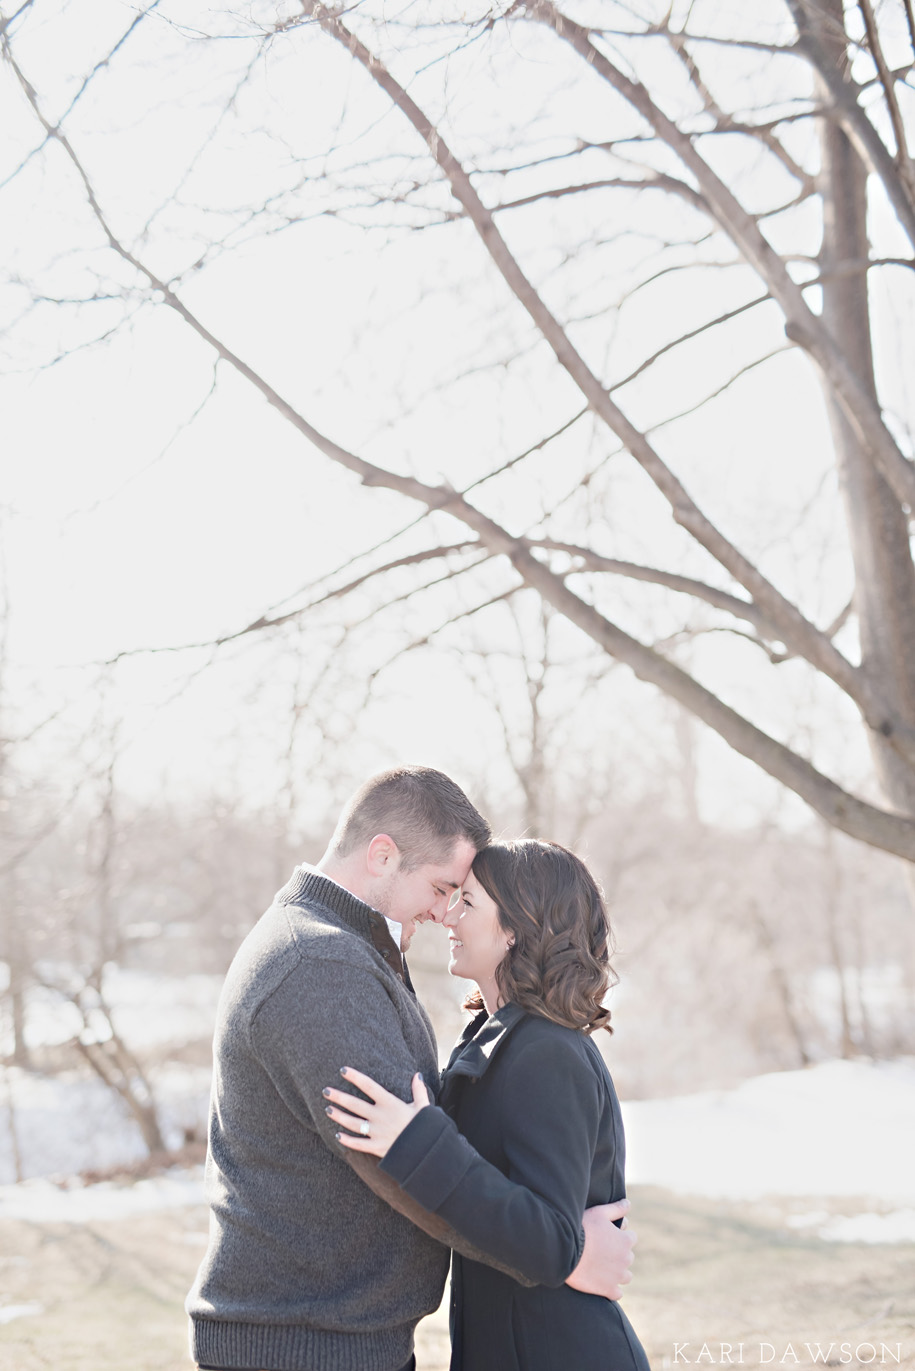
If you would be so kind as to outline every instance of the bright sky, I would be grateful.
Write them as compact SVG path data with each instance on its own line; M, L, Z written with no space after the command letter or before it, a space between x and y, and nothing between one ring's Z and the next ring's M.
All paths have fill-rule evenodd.
M232 28L226 11L161 4L92 83L64 124L115 230L160 274L185 271L211 238L228 233L231 249L182 281L178 292L204 323L332 437L373 460L461 486L540 440L580 409L580 398L551 361L466 226L407 233L403 206L365 207L378 186L406 187L429 169L418 141L330 40L312 32L258 57L249 37L202 41L194 26ZM98 705L98 673L62 671L131 649L205 641L237 629L410 521L418 508L360 484L316 452L225 366L212 397L213 353L166 309L146 304L134 273L102 248L83 191L58 146L37 154L3 192L0 251L10 270L0 307L12 325L4 343L4 539L11 621L9 646L23 718L80 696L73 718L86 722ZM505 646L502 610L464 621L439 639L449 651L411 653L380 675L375 703L365 706L367 676L439 622L509 585L505 570L488 568L366 625L342 648L339 630L374 607L371 591L313 620L300 636L224 652L225 664L177 692L207 654L134 658L107 677L106 717L122 717L123 777L132 786L238 784L247 794L270 793L295 690L306 691L324 653L332 663L307 720L322 737L301 742L304 767L324 745L348 774L407 755L474 775L492 772L501 726L464 668L472 645ZM774 576L806 586L809 612L828 620L848 595L848 568L836 517L823 406L804 362L780 355L726 391L710 408L657 434L686 481ZM744 268L673 274L640 293L644 308L611 309L650 258L674 262L653 197L549 203L529 216L501 216L508 239L552 301L582 316L575 336L617 378L666 340L758 290ZM431 63L415 84L416 97L446 104L458 151L493 166L517 138L535 155L635 129L632 117L529 34L514 31L441 62L442 34L426 34ZM480 488L479 501L520 532L562 503L584 473L599 467L591 505L569 504L568 528L618 555L669 564L682 544L663 505L621 458L603 461L616 442L586 419L511 476ZM50 119L62 115L87 71L115 42L137 11L122 0L98 0L91 17L67 0L39 0L14 30L14 50ZM788 665L785 702L758 676L755 650L717 637L695 642L691 659L775 730L809 732L840 776L860 768L861 753L832 745L845 714ZM688 354L679 349L621 395L634 418L653 425L690 406L744 363L783 342L773 309L753 310ZM709 811L740 817L774 794L715 740L703 739ZM670 713L617 671L599 698L603 714L626 718L637 758L646 736L670 737ZM8 68L0 79L1 180L40 142L40 130ZM677 630L687 612L614 584L612 607L648 638ZM80 348L125 317L121 301L31 308L21 278L57 300L128 291L128 321L108 341ZM745 55L728 74L719 48L705 58L725 94L763 84ZM897 314L886 312L882 340L893 397L905 400ZM391 556L461 533L443 518L392 546ZM525 177L480 179L490 201L525 193ZM574 668L561 673L552 707L559 717L578 699ZM768 191L772 169L748 166L738 173L748 199ZM785 31L783 7L775 0L757 16L767 35ZM509 700L521 687L516 667L499 660L495 676ZM728 23L720 5L695 6L695 23ZM273 194L270 213L247 225L243 208ZM591 154L573 173L609 174L604 154ZM594 743L595 755L629 746L618 730ZM559 649L566 660L581 658L587 645L570 633ZM453 204L440 186L418 197L433 209ZM355 206L343 217L320 217L336 196ZM802 538L793 511L808 500L812 511ZM683 570L708 574L704 561L687 552ZM794 235L814 247L813 219ZM563 265L555 243L579 244ZM387 6L396 47L399 10ZM684 210L680 231L699 223Z

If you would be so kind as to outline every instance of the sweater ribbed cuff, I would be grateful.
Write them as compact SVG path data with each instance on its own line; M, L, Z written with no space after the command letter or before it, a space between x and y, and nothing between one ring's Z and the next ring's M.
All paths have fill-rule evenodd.
M191 1318L191 1355L200 1367L230 1368L234 1371L321 1371L399 1371L410 1358L413 1348L413 1323L370 1332L340 1332L297 1325L274 1325Z

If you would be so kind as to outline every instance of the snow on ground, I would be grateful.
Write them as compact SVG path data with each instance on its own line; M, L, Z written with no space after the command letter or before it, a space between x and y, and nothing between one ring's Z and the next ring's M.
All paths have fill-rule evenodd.
M774 1073L747 1080L736 1088L668 1099L625 1102L623 1108L627 1137L627 1174L630 1185L657 1185L679 1192L736 1200L769 1197L850 1198L854 1212L846 1217L816 1206L788 1218L790 1226L839 1242L915 1242L915 1058L883 1062L833 1061L801 1071ZM75 1223L202 1201L200 1172L176 1173L130 1185L110 1183L88 1187L72 1180L63 1185L46 1179L138 1160L145 1154L138 1130L115 1097L99 1082L79 1075L52 1077L10 1070L0 1077L0 1217ZM206 1116L209 1071L173 1063L158 1070L154 1079L169 1145L179 1144L184 1127L201 1127ZM152 985L133 983L135 1013L149 1017L148 993ZM12 1127L26 1181L16 1187ZM171 1010L156 998L167 1019Z
M915 1203L915 1059L881 1062L833 1061L800 1071L767 1074L746 1081L734 1089L661 1100L636 1101L623 1105L627 1138L627 1174L630 1182L662 1185L683 1192L733 1198L756 1198L768 1195L874 1196L896 1203Z
M82 1170L101 1170L140 1160L147 1154L139 1129L117 1097L100 1080L72 1072L57 1076L42 1075L9 1068L0 1080L0 1186L16 1181L16 1150L23 1178L70 1174ZM183 1142L185 1129L194 1129L198 1137L204 1135L210 1078L209 1068L170 1064L158 1069L152 1077L167 1146L177 1148Z
M104 990L118 1033L134 1051L167 1044L212 1039L217 1000L224 978L218 975L193 974L169 976L123 968L111 963L105 969ZM76 1008L59 994L43 986L32 986L27 993L25 1038L31 1048L66 1042L81 1032L83 1025ZM9 1025L4 1023L0 1041L0 1054L8 1055L12 1047ZM50 966L46 968L49 980L67 981L67 970ZM0 962L0 977L5 977L5 967Z
M18 1173L27 1178L108 1168L142 1159L146 1151L137 1125L127 1115L123 1104L96 1078L77 1070L53 1076L9 1068L0 1074L0 1186L13 1182L17 1177L16 1152L19 1157ZM133 1052L168 1056L168 1046L211 1041L222 976L196 974L173 976L123 969L111 963L105 970L104 988L117 1031ZM200 1136L205 1125L210 1075L209 1069L168 1062L150 1071L167 1147L179 1147L188 1128ZM29 989L26 1008L27 1042L34 1049L71 1040L84 1026L73 1005L49 989L38 985ZM64 978L64 968L46 967L49 979ZM108 1030L101 1019L91 1027L104 1039ZM12 1046L0 1034L0 1055ZM6 971L0 962L0 978Z
M8 1323L20 1317L37 1315L44 1312L44 1306L36 1302L23 1304L0 1306L0 1324Z
M915 1242L915 1209L902 1209L887 1214L863 1213L848 1217L832 1215L825 1211L789 1216L787 1222L789 1227L814 1231L818 1236L827 1240L845 1243L880 1243Z
M663 1100L633 1101L623 1105L627 1139L627 1176L629 1183L664 1186L678 1192L733 1199L757 1199L767 1196L851 1197L873 1203L875 1211L915 1203L915 1059L881 1062L833 1061L801 1071L768 1074L745 1081L737 1088ZM794 1227L807 1227L821 1237L840 1242L915 1241L915 1210L904 1206L891 1213L867 1212L845 1218L820 1211L791 1218Z
M139 1214L204 1204L203 1167L174 1169L164 1175L128 1183L105 1182L93 1185L83 1185L76 1181L59 1185L44 1179L25 1181L17 1185L0 1186L0 1219L22 1220L34 1223L80 1223L130 1218ZM0 1306L0 1323L4 1320Z

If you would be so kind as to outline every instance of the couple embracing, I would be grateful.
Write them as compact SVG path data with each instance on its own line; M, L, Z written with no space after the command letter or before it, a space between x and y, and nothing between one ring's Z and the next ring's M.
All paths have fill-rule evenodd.
M623 1131L614 1087L590 1033L608 1025L609 927L601 894L583 862L559 845L531 840L490 844L490 827L453 780L430 768L404 767L374 777L349 801L322 861L299 867L246 939L230 968L218 1010L207 1166L211 1240L187 1304L197 1366L225 1371L411 1371L414 1325L440 1302L452 1249L452 1371L648 1371L644 1351L617 1301L629 1274L634 1236L621 1226L625 1208ZM477 984L464 1006L473 1014L441 1077L432 1026L412 987L404 956L417 922L444 923L450 939L450 972Z

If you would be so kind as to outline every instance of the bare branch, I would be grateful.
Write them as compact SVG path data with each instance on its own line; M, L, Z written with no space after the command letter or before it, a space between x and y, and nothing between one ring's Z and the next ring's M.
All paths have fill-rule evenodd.
M132 22L119 40L106 56L98 61L83 81L63 113L57 121L57 127L60 127L75 107L97 74L109 66L111 59L115 56L138 26L149 14L158 7L160 0L152 0L146 9L138 12ZM46 130L45 137L39 145L32 149L13 171L0 184L0 191L18 176L32 160L36 156L45 148L54 135L52 131ZM6 34L9 24L31 5L32 0L27 0L10 20L0 22L0 34L4 42L4 55L6 55Z
M716 131L745 134L757 138L777 158L800 184L804 194L812 193L815 179L797 163L774 133L771 125L753 126L744 123L725 113L714 98L702 75L697 62L688 49L686 36L681 32L667 30L671 46L688 73L691 82L703 101L705 109L714 120Z
M779 633L754 604L708 584L679 574L603 556L586 547L550 538L528 539L529 547L566 553L582 564L575 571L605 572L648 583L660 585L676 592L689 595L750 623L763 635L771 639L779 639Z
M859 838L869 834L864 840L915 859L915 822L888 814L848 794L788 748L771 738L708 691L686 672L615 625L562 584L528 552L519 548L511 558L528 583L538 588L545 599L603 647L612 656L628 665L639 679L653 683L720 734L731 747L786 784L834 826ZM879 840L885 818L890 820L893 848Z
M615 382L608 388L611 393L626 386L651 366L662 356L673 349L705 332L709 329L726 322L771 299L768 292L744 304L722 314L664 345L644 361L624 378Z
M3 18L0 15L0 35L5 35L14 22L26 11L32 6L35 0L25 0L18 9L8 18Z
M738 48L770 54L798 55L796 44L779 44L744 38L731 38L697 33L683 29L682 36L692 42L732 48ZM638 38L659 37L668 38L669 31L666 20L658 24L650 26L637 34ZM630 31L598 27L591 30L603 37L631 38L635 35Z
M309 0L310 10L324 29L350 51L414 126L447 176L456 199L464 206L496 266L596 413L609 425L667 498L676 521L686 528L744 587L778 627L784 642L826 672L869 712L874 701L863 702L871 687L864 685L860 672L736 549L704 515L644 435L625 416L575 348L520 267L472 185L469 177L433 124L376 56L334 15L329 14L317 0ZM567 22L551 5L538 3L536 16L558 25L564 36ZM591 46L586 31L572 27L582 40L596 67L599 56ZM809 313L800 293L779 261L780 272L800 301L805 315ZM915 474L909 472L913 487L913 503L915 507ZM764 242L754 224L753 230L760 242ZM773 250L765 243L766 252L774 258Z
M908 191L909 202L915 203L915 178L906 140L905 127L895 90L895 78L888 68L880 40L871 0L857 0L864 22L869 50L879 77L896 142L896 168Z
M38 118L64 151L82 181L89 203L110 247L223 359L233 366L295 428L330 459L357 475L365 485L394 490L432 510L445 510L473 530L486 556L506 556L526 584L613 657L629 666L640 679L653 683L716 730L730 745L793 790L834 825L877 846L915 860L915 822L860 801L724 703L683 670L618 627L572 591L563 578L533 555L525 540L494 521L447 484L434 485L384 469L351 452L318 431L258 373L216 338L165 283L119 241L103 212L87 174L66 136L43 119L36 94L17 67L16 73ZM378 60L333 16L316 6L310 11L333 37L343 43L421 133L502 274L595 410L619 435L669 499L676 518L733 573L785 643L833 677L859 705L870 726L896 739L901 750L912 743L895 718L888 717L878 694L857 669L729 543L700 511L642 434L618 410L521 271L464 171L433 125ZM740 222L760 261L771 251L749 215ZM694 158L692 165L716 189L704 161ZM443 554L437 549L410 556L427 558ZM595 51L584 34L587 52Z
M649 432L654 433L667 426L696 412L726 391L746 374L776 357L790 351L790 345L786 344L750 361L735 371L720 385L712 391L705 394L700 400L684 409L659 421L650 428Z
M208 648L218 648L254 633L277 628L297 620L321 605L344 597L368 582L390 571L467 550L483 549L479 540L468 540L451 546L428 549L405 555L379 567L374 567L344 585L328 591L293 610L271 617L265 614L250 622L242 628L213 639L175 645L126 649L119 652L104 665L113 665L125 658L163 653L177 653ZM408 596L427 587L421 586L410 589ZM480 561L489 558L488 552ZM457 573L449 573L445 580Z
M856 97L854 84L849 74L841 71L824 48L811 20L810 0L787 0L798 30L798 45L814 67L833 100L836 118L865 164L880 180L901 225L915 250L915 201L908 181L901 178L892 157Z
M470 491L505 473L534 453L542 450L557 438L572 428L582 418L589 412L590 407L586 406L574 414L571 418L558 428L537 442L470 484L465 489L465 493Z
M531 18L548 26L567 43L640 114L694 176L709 205L709 209L765 283L785 314L787 337L810 353L828 381L835 401L899 499L911 512L915 510L915 468L902 454L885 424L880 408L821 321L808 307L801 288L790 276L785 265L761 231L755 218L748 213L700 154L693 139L664 114L644 87L630 80L592 43L589 31L558 11L552 0L518 0ZM738 575L739 579L757 600L761 596ZM866 124L867 120L855 102L851 100ZM702 542L700 534L691 527L690 532ZM802 0L789 0L794 9Z
M516 584L484 601L454 615L438 624L423 636L412 640L401 648L371 672L368 679L370 685L387 669L407 653L429 645L438 636L447 629L457 623L476 615L497 604L511 599L522 587Z
M506 210L519 208L547 199L556 199L597 189L618 188L640 191L649 190L660 190L681 196L700 209L706 208L702 197L688 184L668 175L658 173L641 179L609 178L576 185L554 188L539 192L511 201L505 201L492 207L491 213L495 214Z
M834 637L845 625L851 616L854 609L854 600L852 597L846 604L825 631L830 637ZM793 654L783 652L770 654L770 659L775 665L793 659Z

